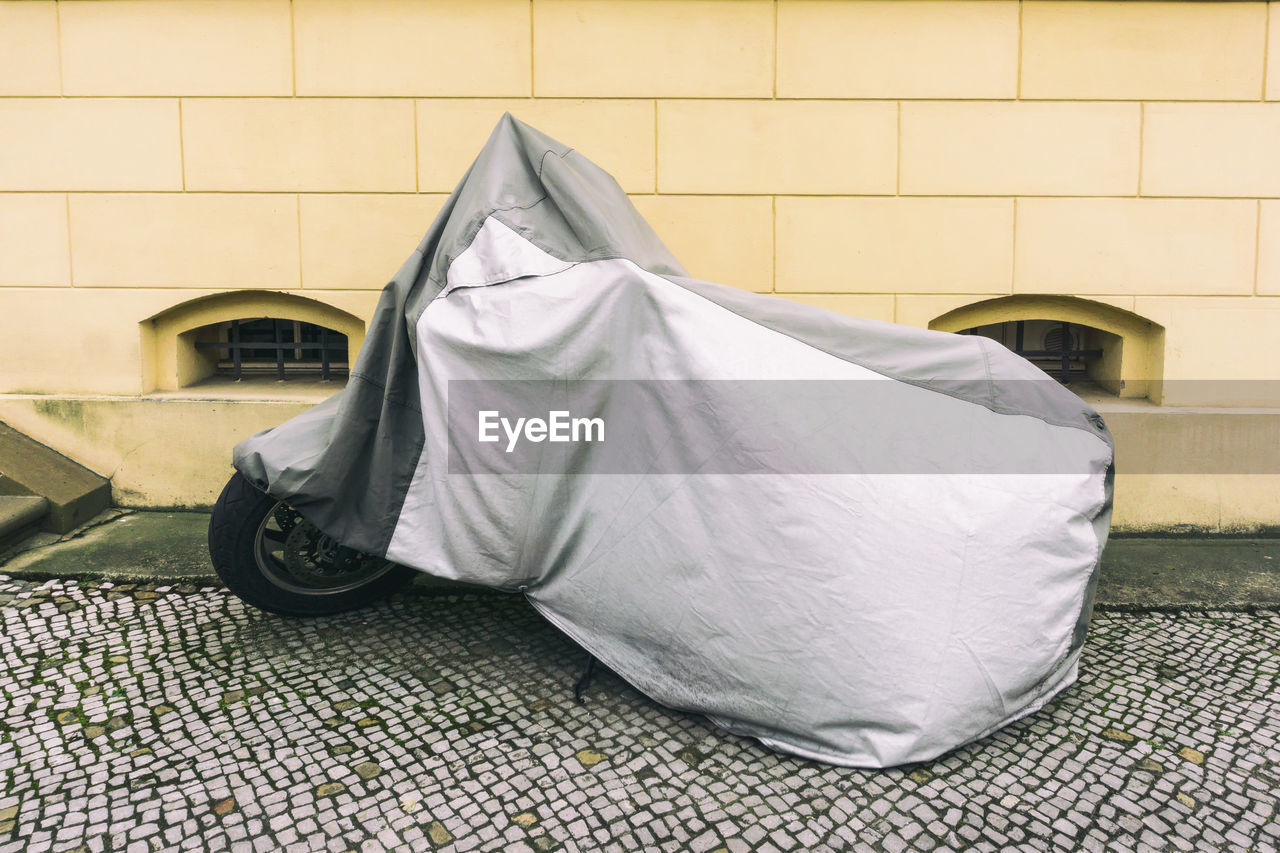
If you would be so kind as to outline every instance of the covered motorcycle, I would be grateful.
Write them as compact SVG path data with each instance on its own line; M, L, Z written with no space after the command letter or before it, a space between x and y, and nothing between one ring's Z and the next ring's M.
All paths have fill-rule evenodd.
M1075 679L1111 510L1112 440L1100 417L1071 392L993 341L857 319L688 277L609 175L572 150L506 115L382 298L346 388L324 404L235 447L237 476L223 497L260 508L250 524L215 516L214 560L230 587L255 603L282 612L320 612L307 599L359 603L388 585L398 566L523 594L544 616L631 684L663 704L704 714L719 726L788 752L836 764L880 766L927 760L1034 711ZM291 563L280 556L301 529L311 531L309 558ZM289 566L350 581L326 587Z

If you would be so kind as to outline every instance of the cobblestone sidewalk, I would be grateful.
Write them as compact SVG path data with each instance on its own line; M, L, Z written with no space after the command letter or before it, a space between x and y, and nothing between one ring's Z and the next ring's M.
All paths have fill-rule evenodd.
M702 719L660 708L608 672L599 674L584 706L570 697L585 656L518 599L488 595L402 596L357 614L306 621L262 615L215 588L20 581L0 577L4 662L0 682L0 851L105 850L503 850L1178 849L1275 850L1280 843L1280 616L1274 613L1098 614L1086 649L1080 682L1041 713L927 765L884 771L847 770L794 759L717 731Z

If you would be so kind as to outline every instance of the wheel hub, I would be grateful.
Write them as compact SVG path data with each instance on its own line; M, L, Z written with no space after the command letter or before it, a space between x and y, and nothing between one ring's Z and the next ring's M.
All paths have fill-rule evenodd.
M336 578L361 571L371 558L366 555L340 545L332 538L306 520L298 519L286 539L283 556L286 567L290 573L301 580L322 585L332 583Z
M293 508L281 502L270 512L260 528L257 539L258 562L265 575L278 586L298 592L315 593L329 593L358 587L385 573L392 566L387 561L342 545L336 540L299 515ZM279 531L271 532L272 525Z

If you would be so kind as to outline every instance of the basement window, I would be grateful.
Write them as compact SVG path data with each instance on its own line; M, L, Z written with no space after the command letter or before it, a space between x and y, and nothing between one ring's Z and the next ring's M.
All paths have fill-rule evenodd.
M348 339L346 335L317 324L282 318L266 317L225 321L196 330L194 344L197 356L205 363L201 374L224 377L233 381L257 377L271 377L278 381L294 379L345 379L349 373Z
M1063 384L1102 380L1110 371L1108 361L1118 361L1119 337L1108 332L1078 323L1049 319L1025 319L973 327L963 330L960 334L980 335L996 341L1027 359Z

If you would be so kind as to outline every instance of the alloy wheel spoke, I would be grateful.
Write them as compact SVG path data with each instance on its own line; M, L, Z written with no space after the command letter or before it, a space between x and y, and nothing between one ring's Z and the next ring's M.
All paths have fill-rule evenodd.
M287 539L287 535L282 531L276 530L269 527L263 530L263 538L278 545L283 546Z

